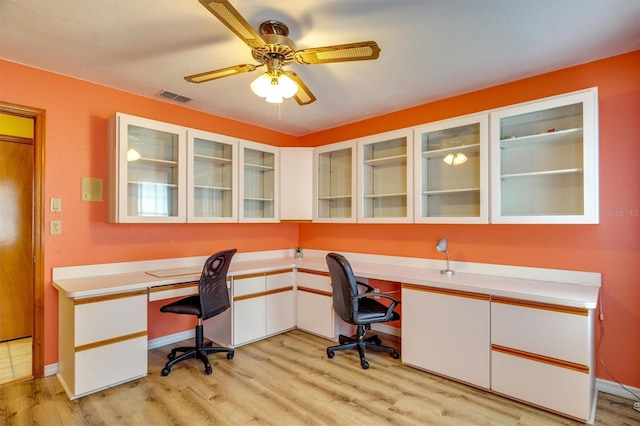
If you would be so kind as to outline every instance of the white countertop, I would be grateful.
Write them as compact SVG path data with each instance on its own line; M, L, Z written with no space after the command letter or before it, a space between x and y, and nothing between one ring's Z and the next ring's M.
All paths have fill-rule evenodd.
M359 277L376 279L476 293L579 308L594 309L598 302L599 285L572 283L461 272L450 276L441 274L439 269L357 260L349 260L354 272ZM194 257L191 265L180 265L176 268L167 260L167 268L120 273L57 278L54 271L53 286L70 298L80 298L139 290L165 285L181 283L199 280L201 266L204 262ZM260 273L291 268L298 268L324 272L328 271L324 256L306 256L301 260L297 260L292 257L282 257L232 260L228 276Z

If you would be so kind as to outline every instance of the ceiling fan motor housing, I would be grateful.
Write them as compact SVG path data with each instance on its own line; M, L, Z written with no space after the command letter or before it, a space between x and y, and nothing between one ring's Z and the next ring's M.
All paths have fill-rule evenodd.
M276 59L280 67L293 63L296 50L296 46L294 42L287 37L289 33L288 27L279 21L271 20L262 23L259 28L262 37L266 44L264 47L253 48L252 53L253 58L261 64L265 63L269 64L274 59Z

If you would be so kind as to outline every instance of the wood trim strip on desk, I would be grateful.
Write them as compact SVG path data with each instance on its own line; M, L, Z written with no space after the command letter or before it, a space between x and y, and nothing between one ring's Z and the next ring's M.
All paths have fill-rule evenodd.
M332 297L332 292L329 292L307 287L299 286L298 285L297 290L300 291L315 294L325 296Z
M499 297L492 297L491 301L494 303L498 303L528 308L538 309L563 313L584 316L588 316L588 310L584 308L580 308L563 306L546 303L529 301Z
M330 274L327 272L311 270L306 269L302 268L297 268L297 272L315 275L325 276L326 277L330 277Z
M266 276L266 273L264 272L260 272L262 273L257 273L242 275L237 275L233 276L233 280L244 279L259 277L263 277Z
M576 371L582 373L588 374L590 370L588 366L581 364L571 362L524 351L506 347L499 345L492 344L491 347L492 351L499 352L504 354L527 359L559 367Z
M239 301L260 297L276 294L293 290L295 288L292 286L285 287L269 290L261 292L244 295L234 297L233 300L234 302Z
M74 301L74 305L81 305L101 302L120 299L125 298L132 297L140 295L147 295L147 289L123 293L118 293L101 296L97 296L77 299L73 299Z
M139 332L121 336L96 342L75 347L75 352L79 352L113 344L125 341L147 336L147 330Z
M191 281L191 282L172 284L154 287L150 287L149 292L152 293L175 290L197 286L199 285L199 281Z
M488 301L491 300L491 296L487 294L467 292L468 291L463 291L446 289L419 285L406 283L402 283L402 288L404 289L428 292L459 297L471 298L472 299Z
M269 271L265 273L268 276L282 274L294 272L293 271L292 267L287 269L277 270L273 271Z

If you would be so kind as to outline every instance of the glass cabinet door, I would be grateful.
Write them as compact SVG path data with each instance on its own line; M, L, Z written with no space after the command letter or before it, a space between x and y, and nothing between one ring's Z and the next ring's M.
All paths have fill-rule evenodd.
M109 198L109 219L114 222L182 222L186 221L185 194L185 176L186 130L182 127L123 114L115 114L110 123L110 156L112 165L117 162L118 167L110 166L110 187L112 192Z
M188 191L187 218L188 222L234 222L238 220L237 209L237 172L238 168L237 147L237 141L232 138L211 133L193 130L188 130Z
M277 180L278 176L279 155L277 147L252 142L240 141L240 161L242 169L240 173L241 200L240 205L240 222L279 222L279 205Z
M359 161L358 159L359 191L358 222L403 223L413 221L412 198L413 177L412 168L412 133L410 129L402 130L380 134L358 141Z
M506 108L493 112L491 117L492 139L492 223L599 223L598 202L597 89L582 91Z
M319 222L356 222L356 214L355 196L356 190L355 167L355 141L348 141L323 146L316 149L315 155L314 210L313 220Z
M415 205L414 222L451 223L488 223L488 114L482 114L451 119L429 124L415 128L414 133L416 146L415 159Z

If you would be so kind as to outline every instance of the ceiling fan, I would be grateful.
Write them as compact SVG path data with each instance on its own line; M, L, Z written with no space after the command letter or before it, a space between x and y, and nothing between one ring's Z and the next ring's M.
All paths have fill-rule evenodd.
M297 50L296 45L288 37L289 30L285 24L274 20L265 21L259 27L259 33L253 29L228 0L198 0L206 8L252 49L252 56L259 64L242 64L201 73L185 77L188 82L201 83L246 72L251 72L264 65L268 70L251 84L251 88L258 96L265 97L268 102L281 103L284 98L293 97L299 105L308 105L317 99L295 72L282 69L295 61L300 64L322 64L327 63L378 59L380 49L375 41L369 41Z

